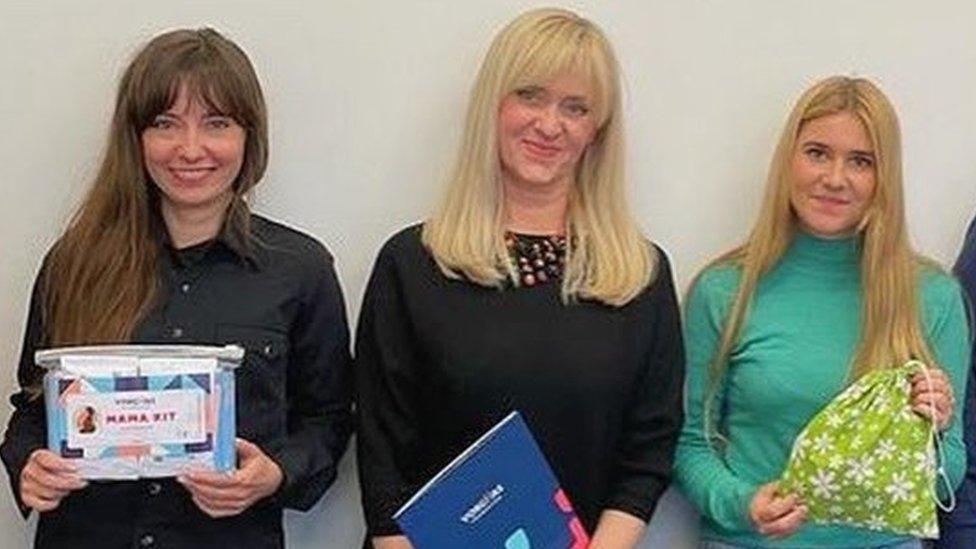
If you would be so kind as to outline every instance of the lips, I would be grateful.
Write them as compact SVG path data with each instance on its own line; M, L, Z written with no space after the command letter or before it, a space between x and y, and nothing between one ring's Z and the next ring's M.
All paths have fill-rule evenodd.
M532 156L544 159L552 159L561 153L562 149L561 147L553 146L527 139L521 141L524 150Z
M214 166L201 166L199 167L170 167L169 171L178 181L186 183L195 183L204 179L218 169Z
M811 199L815 202L823 206L828 208L841 207L849 205L851 201L841 198L837 197L825 196L812 196Z

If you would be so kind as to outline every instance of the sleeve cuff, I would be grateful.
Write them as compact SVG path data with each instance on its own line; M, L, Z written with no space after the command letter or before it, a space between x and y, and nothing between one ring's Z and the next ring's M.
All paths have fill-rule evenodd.
M398 489L386 490L382 493L375 491L368 495L369 503L365 505L367 532L370 537L377 536L385 536L404 535L393 517L403 504L409 500L419 487L405 487Z
M311 477L306 472L308 467L302 451L286 446L277 452L267 454L278 465L282 473L282 480L277 490L268 498L280 507L286 507L301 511L307 511L315 505L336 477L336 468L334 464L321 470Z
M738 517L738 527L746 531L751 531L755 529L749 516L749 510L756 488L748 485L741 485L736 490L735 496L732 501L732 511L733 517Z
M47 448L42 444L28 447L14 470L9 471L9 481L16 505L23 519L27 519L33 509L25 504L21 499L20 488L20 475L26 465L26 463L32 453L37 450Z
M621 492L609 498L602 508L607 509L611 509L620 511L636 517L646 523L650 521L658 502L666 487L664 486L656 486L652 489L643 491L643 493Z

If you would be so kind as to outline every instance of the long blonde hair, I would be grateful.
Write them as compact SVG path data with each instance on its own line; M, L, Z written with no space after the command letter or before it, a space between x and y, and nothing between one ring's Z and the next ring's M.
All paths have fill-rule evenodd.
M898 365L913 358L932 363L933 355L923 335L917 313L916 275L920 266L935 264L914 253L909 243L904 210L900 132L895 110L881 90L866 79L835 76L821 81L806 91L794 106L780 137L771 162L759 216L746 242L715 260L711 265L732 264L740 269L740 281L724 324L718 347L709 367L709 384L705 400L705 420L710 423L711 402L715 397L732 349L738 339L757 285L762 276L776 265L794 238L797 223L790 202L791 181L790 166L801 128L808 121L833 114L845 112L855 116L865 128L874 149L876 185L869 207L859 226L861 240L862 332L850 366L850 379L856 379L868 371Z
M120 82L105 155L88 192L48 257L42 282L45 333L49 344L58 345L128 341L136 325L152 307L158 290L158 260L161 250L158 190L145 171L140 137L156 116L172 106L182 85L210 108L234 118L246 131L245 158L233 186L234 194L222 228L244 244L249 234L249 211L243 196L260 181L268 161L266 108L257 77L245 53L238 46L212 29L196 30L175 30L159 35L147 43L130 63Z
M657 259L628 210L624 185L624 153L621 114L621 95L618 65L609 42L595 24L569 11L558 9L540 9L524 13L508 24L495 38L482 65L471 94L462 141L447 192L437 212L424 224L422 240L446 276L456 278L462 276L485 286L519 285L519 280L511 266L504 240L503 207L496 123L500 102L505 96L526 85L544 83L569 71L589 79L595 96L594 114L599 122L596 136L577 166L575 182L570 191L566 231L570 244L562 281L563 301L584 297L617 306L631 301L651 281Z

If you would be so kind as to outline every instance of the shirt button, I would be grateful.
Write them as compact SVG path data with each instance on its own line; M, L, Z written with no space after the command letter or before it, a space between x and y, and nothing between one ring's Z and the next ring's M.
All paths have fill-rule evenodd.
M188 283L182 283L180 287L181 292L185 294L189 292L191 287L192 286Z
M156 496L161 492L162 488L161 484L157 482L151 482L148 486L148 491L151 496Z
M140 538L139 543L140 547L149 548L154 546L155 540L153 534L145 534Z
M183 335L183 329L179 327L174 327L172 330L172 337L177 339L182 337Z

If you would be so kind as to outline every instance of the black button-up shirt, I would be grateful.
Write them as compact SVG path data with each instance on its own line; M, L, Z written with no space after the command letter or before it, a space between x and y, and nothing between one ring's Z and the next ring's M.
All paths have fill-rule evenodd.
M306 235L260 217L252 216L250 246L227 236L179 251L166 248L161 261L161 294L156 307L139 325L133 337L133 343L238 344L245 348L244 362L236 371L237 436L252 441L280 466L285 478L277 494L258 502L239 516L213 520L198 509L185 489L172 479L96 482L67 496L55 510L41 514L36 537L36 548L282 548L282 507L310 509L332 482L352 429L349 344L344 304L331 257L323 246ZM35 284L18 373L21 390L11 398L14 408L0 451L19 504L19 475L31 452L46 445L46 422L42 398L31 398L28 387L36 386L43 372L33 362L34 351L45 345L39 289Z

